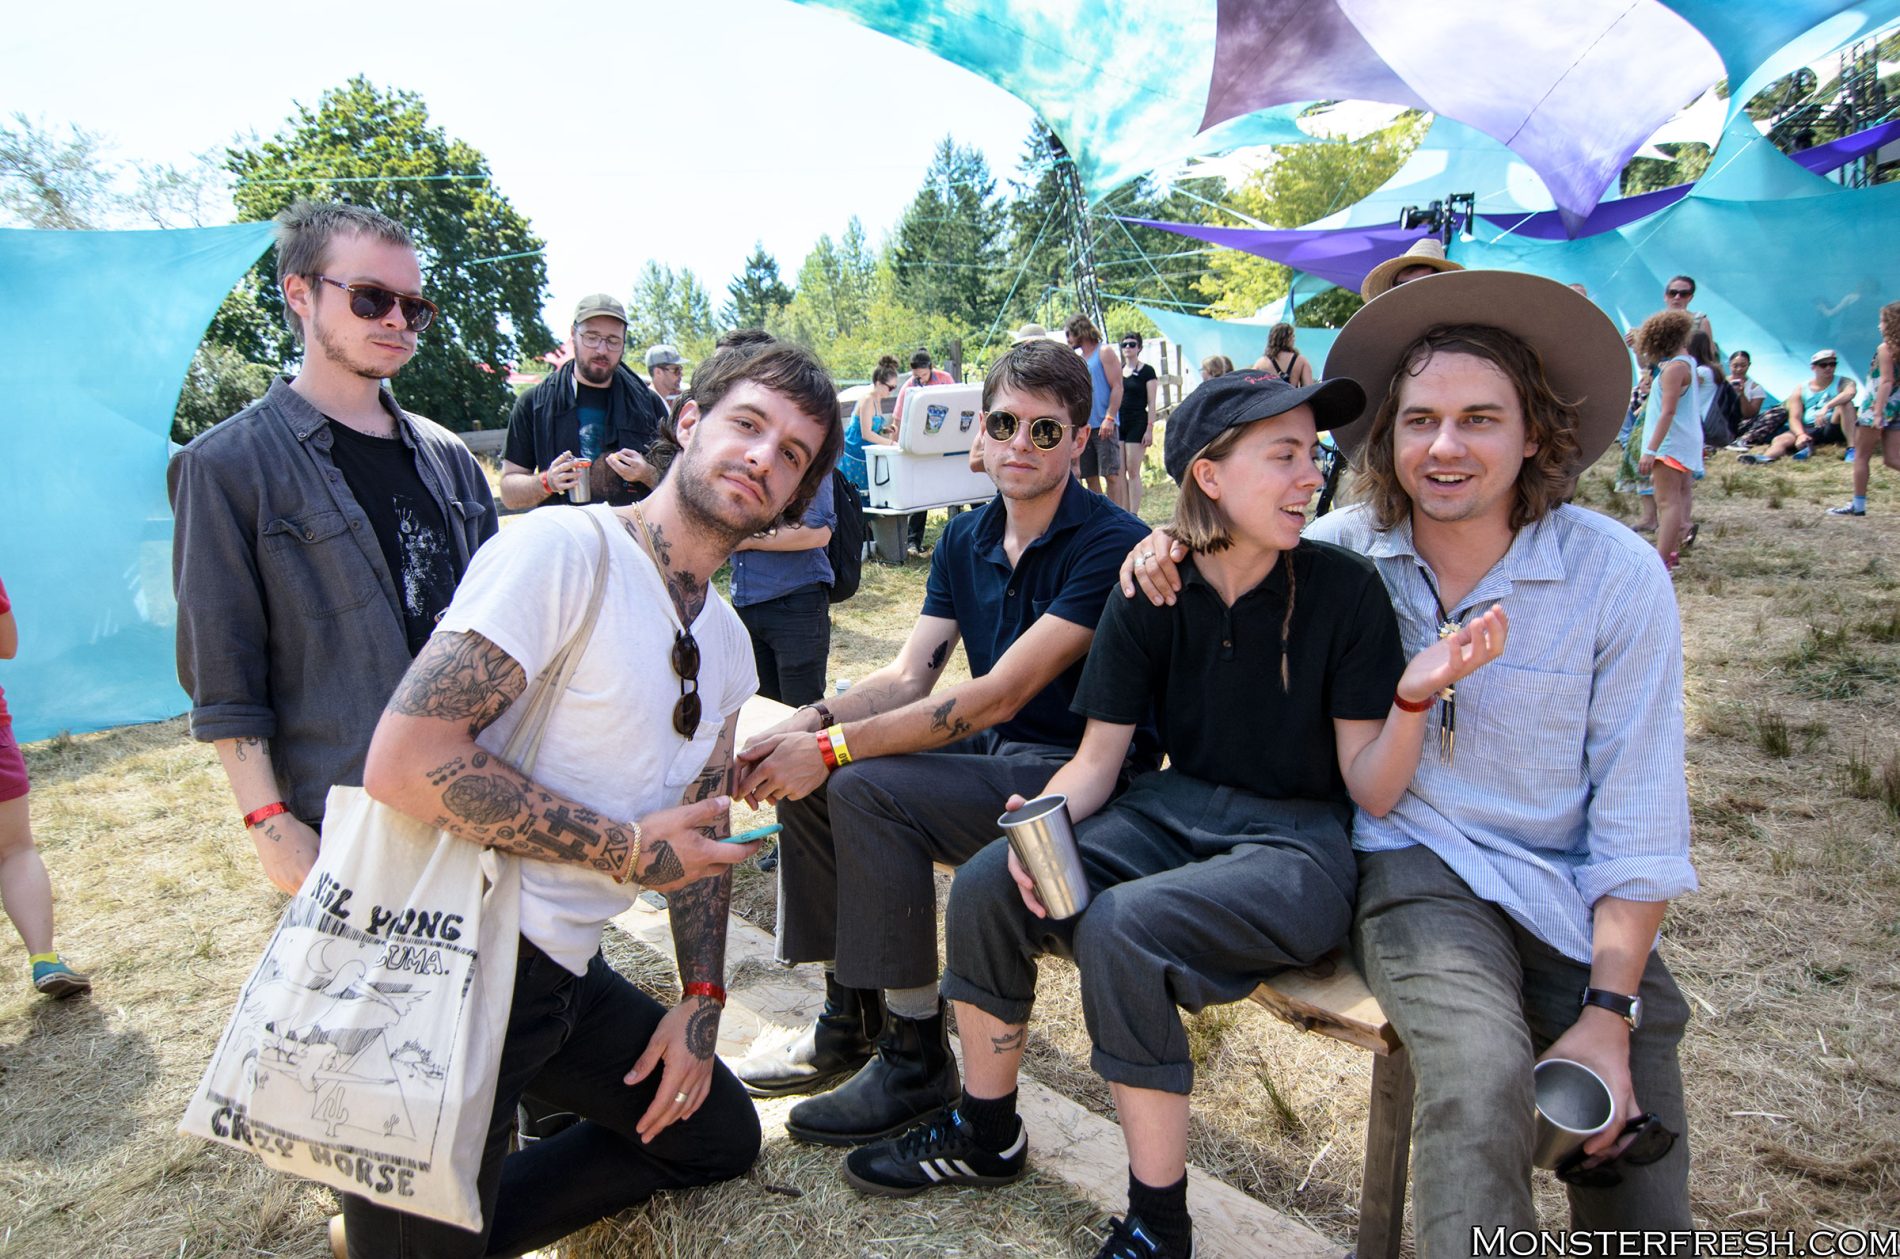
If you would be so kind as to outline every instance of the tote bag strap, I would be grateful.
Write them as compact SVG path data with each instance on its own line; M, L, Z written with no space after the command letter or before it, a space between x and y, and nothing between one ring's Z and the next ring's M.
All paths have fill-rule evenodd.
M502 752L502 760L531 777L547 721L571 677L591 638L602 604L609 573L610 552L609 541L594 512L585 515L600 541L600 552L595 569L593 586L583 618L576 631L536 677L525 698L524 717L512 733Z

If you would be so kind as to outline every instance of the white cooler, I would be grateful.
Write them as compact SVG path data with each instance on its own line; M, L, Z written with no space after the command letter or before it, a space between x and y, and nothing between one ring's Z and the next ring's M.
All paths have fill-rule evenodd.
M981 408L981 385L972 383L909 388L905 393L903 414L896 416L898 445L867 445L864 450L867 465L868 509L873 512L907 512L989 501L996 487L987 474L969 468L969 452L977 433L977 421Z

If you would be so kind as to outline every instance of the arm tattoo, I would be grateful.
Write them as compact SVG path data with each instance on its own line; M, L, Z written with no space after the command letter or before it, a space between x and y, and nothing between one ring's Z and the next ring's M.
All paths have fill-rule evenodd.
M470 738L480 734L524 692L527 683L522 667L501 649L478 633L466 632L431 636L405 675L386 707L397 714L453 720L467 719Z
M972 729L971 723L964 719L953 717L957 700L954 697L947 699L934 710L932 716L931 731L945 735L952 740L966 736Z
M1003 1034L991 1038L993 1055L1002 1055L1021 1051L1026 1043L1026 1027L1018 1027Z
M951 642L944 640L934 649L929 659L928 666L933 673L941 669L947 657Z
M668 909L681 982L723 983L731 884L730 870L713 877L705 878L668 895ZM686 804L729 792L736 725L729 721L698 780L685 793ZM706 1000L689 1020L688 1047L698 1058L710 1057L715 1046L720 1010L716 1004ZM707 839L717 839L731 828L723 821L701 831ZM665 857L678 869L678 857L661 842ZM673 877L683 877L683 869Z
M622 874L631 854L632 836L628 829L575 802L557 797L483 751L457 757L426 772L429 783L441 793L437 824L466 840L528 858L582 865L616 877Z
M250 756L254 753L267 764L270 759L267 740L259 737L245 737L234 740L234 755L237 762L247 762Z

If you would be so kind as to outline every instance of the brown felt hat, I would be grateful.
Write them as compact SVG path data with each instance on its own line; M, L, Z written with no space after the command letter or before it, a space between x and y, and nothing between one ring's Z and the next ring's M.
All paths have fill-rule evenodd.
M1496 270L1461 270L1422 278L1386 292L1360 309L1339 333L1326 360L1323 378L1347 377L1360 383L1366 393L1366 415L1375 416L1385 401L1404 352L1433 326L1464 324L1493 326L1515 334L1539 355L1551 388L1561 397L1577 402L1580 469L1589 467L1614 440L1627 411L1633 379L1631 354L1615 324L1592 302L1562 283L1541 276ZM1335 439L1351 460L1372 426L1357 424Z

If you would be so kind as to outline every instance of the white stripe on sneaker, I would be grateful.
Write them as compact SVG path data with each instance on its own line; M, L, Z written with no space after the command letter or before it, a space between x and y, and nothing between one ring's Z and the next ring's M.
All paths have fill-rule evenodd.
M977 1174L967 1163L961 1160L953 1160L952 1165L958 1172L967 1177L975 1177Z
M920 1161L919 1166L922 1171L928 1176L933 1183L939 1182L942 1178L941 1174L936 1168L931 1161Z
M999 1156L1004 1159L1012 1159L1026 1148L1027 1134L1026 1125L1019 1121L1018 1136L1009 1148L1002 1152Z

